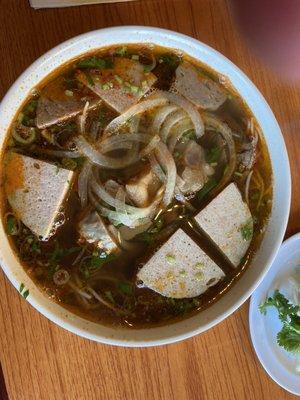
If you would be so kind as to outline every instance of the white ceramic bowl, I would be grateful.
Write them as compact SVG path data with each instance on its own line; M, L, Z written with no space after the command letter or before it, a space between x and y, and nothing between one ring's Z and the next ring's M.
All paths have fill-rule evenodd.
M175 32L149 27L132 26L110 28L87 33L67 41L48 52L31 65L16 81L5 96L0 107L0 151L2 151L5 136L12 119L32 88L51 72L65 62L92 49L104 46L126 43L152 43L181 50L209 65L215 70L229 78L231 82L250 107L263 131L270 153L274 176L274 200L272 212L262 244L251 265L234 287L217 302L206 310L186 320L167 326L141 330L127 329L116 329L99 325L80 318L51 301L39 291L24 271L12 250L7 239L2 222L0 226L0 263L9 280L18 289L22 281L30 293L27 299L31 305L52 321L64 328L76 334L99 342L123 346L147 346L167 344L191 337L212 327L234 312L252 293L266 274L278 250L284 235L289 214L291 185L289 163L285 145L280 129L269 106L255 86L238 68L222 55L199 41Z

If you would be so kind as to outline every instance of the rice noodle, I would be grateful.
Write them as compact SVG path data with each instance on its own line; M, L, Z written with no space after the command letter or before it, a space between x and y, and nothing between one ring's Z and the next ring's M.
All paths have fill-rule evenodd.
M253 170L252 170L248 173L245 185L245 198L248 205L249 203L249 192L251 179L253 174Z
M159 162L163 167L166 172L167 177L165 190L163 198L163 204L166 206L172 201L174 194L176 179L177 172L175 163L173 158L167 147L164 143L160 142L155 150L155 154Z
M132 117L138 114L144 113L144 112L153 108L165 105L168 101L166 98L160 98L156 99L151 99L143 101L131 107L124 113L119 116L110 122L105 129L104 133L107 134L115 132L115 131Z
M170 115L169 116L164 123L160 132L160 136L163 142L166 143L168 139L170 132L174 126L184 119L186 118L186 113L183 111L181 109Z
M179 94L163 91L157 90L151 97L151 99L165 99L181 108L187 113L191 120L194 126L195 130L196 137L199 138L204 134L204 125L200 114L194 105Z
M99 294L93 289L89 286L87 286L87 291L92 294L93 297L101 303L107 307L111 309L116 312L123 311L123 310L119 309L121 308L116 307L109 302L104 299L104 297Z
M68 284L71 288L81 296L86 299L91 300L92 298L93 297L84 291L78 288L77 285L76 285L71 281L69 281Z
M152 125L151 129L151 133L155 134L159 134L161 128L166 118L172 113L177 110L178 110L178 107L173 105L167 105L159 109L155 115Z
M81 171L78 178L78 193L82 207L86 206L88 202L88 184L92 169L92 163L88 160L87 159L84 163Z

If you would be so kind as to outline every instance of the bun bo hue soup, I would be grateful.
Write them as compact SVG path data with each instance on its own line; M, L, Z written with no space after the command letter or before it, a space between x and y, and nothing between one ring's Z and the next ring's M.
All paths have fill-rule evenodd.
M141 45L126 45L100 49L64 65L35 88L16 116L7 135L6 149L2 158L2 218L12 245L26 271L46 295L75 313L96 322L137 328L171 323L208 307L230 288L247 267L260 244L272 202L271 166L266 146L259 127L247 106L224 77L186 55L171 49Z

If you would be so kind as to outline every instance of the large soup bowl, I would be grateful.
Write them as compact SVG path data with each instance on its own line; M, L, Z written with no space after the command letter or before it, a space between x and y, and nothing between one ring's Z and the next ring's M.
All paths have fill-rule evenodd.
M48 52L31 65L16 81L3 99L0 108L0 150L2 155L7 131L16 113L33 88L59 66L76 57L98 47L127 43L152 43L182 51L206 64L227 77L249 106L261 127L269 150L273 171L273 184L274 194L272 210L261 245L251 264L234 286L213 305L196 315L166 326L143 329L129 329L105 326L88 321L70 312L52 301L40 291L23 269L7 238L2 220L0 226L0 263L4 272L17 290L22 282L29 291L28 302L42 314L58 325L80 336L103 343L122 346L150 346L167 344L188 338L203 332L219 323L241 306L257 287L268 271L283 239L287 223L290 206L291 183L289 163L285 144L278 124L270 108L259 91L241 70L221 54L204 44L190 37L171 31L149 27L130 26L128 27L117 27L98 30L81 35L63 43Z

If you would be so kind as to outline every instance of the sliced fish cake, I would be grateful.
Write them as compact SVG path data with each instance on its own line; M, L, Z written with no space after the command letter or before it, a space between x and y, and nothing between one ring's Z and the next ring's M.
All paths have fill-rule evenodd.
M148 92L157 79L153 73L145 73L143 65L137 61L124 58L116 58L114 62L114 67L110 69L92 70L87 74L79 70L77 74L77 79L94 92L112 108L119 113L122 113L135 104Z
M225 91L219 84L208 78L201 75L193 65L185 61L176 68L176 78L172 87L190 101L200 108L213 111L220 107L225 101L227 97Z
M68 193L74 177L74 172L63 168L59 168L53 164L16 153L8 153L6 161L5 189L9 203L17 217L36 235L44 239L50 237L53 231L58 215L61 210Z
M253 232L253 221L252 216L247 204L243 200L240 192L235 184L231 183L195 217L195 220L211 239L227 257L236 268L246 253L252 240Z
M39 129L43 129L51 126L56 124L65 122L74 117L82 113L85 103L81 101L70 100L64 101L58 100L54 101L45 97L41 97L38 102L37 111L36 124ZM102 100L91 99L89 106L89 110L100 105Z
M171 237L152 257L139 271L137 275L138 280L141 280L145 286L159 293L164 296L174 298L190 298L198 296L205 292L209 287L214 285L225 276L223 272L196 244L182 229L178 229Z

